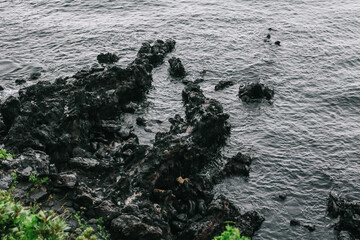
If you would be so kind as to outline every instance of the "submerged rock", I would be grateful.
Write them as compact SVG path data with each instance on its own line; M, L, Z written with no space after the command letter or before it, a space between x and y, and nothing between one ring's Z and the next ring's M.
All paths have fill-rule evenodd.
M278 196L281 200L285 200L287 197L287 193L285 192L283 192L278 195Z
M216 91L221 90L233 85L234 85L233 81L220 81L217 85L216 83L215 90Z
M101 53L97 56L97 60L101 65L102 63L109 64L114 63L118 61L119 59L119 58L116 54L112 53Z
M146 120L144 118L140 117L139 116L136 120L136 124L140 126L146 126Z
M16 80L15 81L16 86L17 85L21 85L27 82L26 81L25 79L18 79Z
M310 232L315 231L315 225L310 223L305 222L301 220L295 219L294 219L290 221L290 225L293 226L301 226L308 229Z
M34 72L30 74L29 79L32 80L37 80L41 75L41 73L39 72Z
M183 77L187 74L186 73L185 69L180 59L175 57L170 58L168 61L170 65L169 70L171 76L176 77Z
M265 99L269 100L273 98L274 94L274 90L273 90L261 83L248 83L240 86L238 95L243 101L247 102L261 99Z

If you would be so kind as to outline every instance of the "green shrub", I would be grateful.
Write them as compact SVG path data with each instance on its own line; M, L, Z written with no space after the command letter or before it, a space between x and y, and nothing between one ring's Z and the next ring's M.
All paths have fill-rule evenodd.
M13 159L13 155L9 153L7 153L5 149L0 149L0 159Z
M17 239L36 240L41 240L45 239L50 240L64 240L69 234L65 232L68 228L63 219L62 219L52 211L49 212L41 211L36 212L32 209L28 207L24 207L21 203L14 200L11 196L11 191L0 191L0 234L2 240L13 240Z
M1 240L66 240L72 237L66 232L69 228L66 224L65 220L63 219L53 211L46 212L46 211L39 210L37 203L32 207L23 206L21 202L13 200L12 193L18 183L17 178L18 178L17 174L13 172L11 175L13 180L10 189L6 191L0 190L0 236ZM76 212L73 217L77 219L80 227L77 231L78 236L75 240L100 240L93 233L93 228L87 226L88 224L83 217L84 213L82 212ZM29 190L32 191L48 181L49 177L40 178L35 174L31 173L28 180L34 184L34 187ZM110 238L110 235L103 225L104 221L100 217L97 222L98 234L101 239L106 240ZM6 149L0 149L0 159L12 159L13 155L6 153Z
M76 240L98 240L98 238L94 235L92 235L93 231L93 228L89 227L85 229L80 236L77 237Z
M228 225L226 226L226 230L219 236L214 237L213 240L250 240L250 238L243 236L241 236L241 234L238 228Z

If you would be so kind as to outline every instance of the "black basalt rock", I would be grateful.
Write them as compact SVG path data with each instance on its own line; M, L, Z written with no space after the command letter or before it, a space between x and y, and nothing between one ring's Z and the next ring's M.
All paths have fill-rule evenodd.
M5 101L0 107L1 114L3 118L4 123L8 129L11 125L20 112L20 104L21 104L18 98L11 96L10 97L5 100Z
M274 90L273 90L261 83L249 83L242 85L239 87L239 91L238 95L243 101L247 102L259 100L264 99L269 100L273 98L274 94Z
M310 223L308 223L298 219L292 219L290 222L290 226L301 226L308 229L310 232L315 231L315 225Z
M356 239L360 238L360 201L347 201L341 198L335 193L331 192L329 196L328 203L328 212L330 216L335 217L339 217L339 220L335 227L335 229L339 231L338 239L342 239L347 235ZM343 233L344 237L340 237L340 233L344 231L350 233L348 234Z
M24 79L19 79L15 80L15 82L16 85L21 85L26 83L26 80Z
M30 80L35 80L40 79L38 78L42 75L41 74L40 72L34 72L30 74L29 79Z
M116 54L112 53L101 53L97 56L97 60L101 65L102 63L109 64L114 63L118 61L119 59L119 58Z
M175 40L157 40L153 44L144 43L134 61L124 68L114 65L106 67L81 71L70 78L57 79L54 83L44 81L20 90L18 98L10 97L1 105L0 128L1 141L9 152L15 153L17 158L12 161L2 160L0 166L6 173L0 179L0 186L5 188L11 185L8 173L16 171L19 175L19 181L26 182L31 173L44 177L49 177L49 185L46 192L36 192L31 201L37 200L49 209L58 211L64 203L72 212L84 210L84 217L95 225L93 218L103 217L105 226L111 233L111 239L127 239L132 240L147 239L211 239L223 231L225 226L225 221L236 221L242 232L250 237L260 226L264 218L257 211L242 212L224 196L215 197L212 191L215 183L212 178L201 174L206 167L216 161L230 133L229 115L224 112L221 103L214 99L206 98L200 86L189 82L181 94L185 109L185 117L177 115L169 119L171 126L169 131L156 133L153 146L140 145L133 126L124 121L125 111L133 112L144 99L152 84L152 69L163 61L167 53L175 48ZM247 175L251 161L242 155L238 155L230 166L219 170L224 172L221 176L236 174ZM76 228L76 224L68 217L72 233ZM25 198L25 190L20 189L18 196ZM46 202L51 193L53 200ZM144 119L139 119L138 123L142 124Z
M215 90L216 91L221 90L233 85L234 85L234 82L232 81L220 81L217 85L216 83Z
M137 55L139 59L146 59L150 65L151 64L154 67L162 63L165 57L166 53L171 52L175 47L176 42L172 39L167 39L165 42L161 40L156 40L152 46L149 42L143 43L143 44L139 51Z
M187 74L186 73L185 69L180 59L175 57L170 58L168 61L170 65L169 70L171 76L176 77L183 77Z

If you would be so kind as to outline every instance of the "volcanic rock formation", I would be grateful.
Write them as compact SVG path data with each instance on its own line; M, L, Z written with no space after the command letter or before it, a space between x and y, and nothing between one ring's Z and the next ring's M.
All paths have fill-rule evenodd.
M235 221L244 235L251 236L260 226L264 218L256 211L242 212L223 196L214 197L211 191L214 185L226 177L233 174L248 175L251 160L248 156L239 154L228 161L228 165L211 176L202 174L203 168L220 157L220 151L230 132L230 126L227 120L229 116L223 112L221 104L216 100L206 98L198 85L189 83L183 91L182 96L185 107L185 120L178 115L170 119L171 127L168 132L157 133L153 147L140 145L137 137L130 128L125 125L122 118L124 112L131 112L132 106L143 100L152 83L152 69L163 62L166 54L173 50L176 41L170 40L164 41L158 40L151 44L145 42L139 51L136 59L124 69L117 66L100 67L78 72L72 78L59 78L54 83L40 82L19 91L19 97L9 97L0 107L0 127L1 141L9 152L16 154L16 159L0 161L0 167L4 174L0 179L0 187L7 188L11 185L10 169L19 175L19 183L15 192L18 199L23 199L26 203L41 202L44 209L61 210L65 205L68 210L65 217L82 209L90 223L94 223L94 218L103 218L114 239L210 239L224 230L224 221ZM44 189L32 190L28 179L31 174L51 178ZM77 227L77 223L69 218L68 222L73 232ZM30 197L26 198L26 191L30 191Z

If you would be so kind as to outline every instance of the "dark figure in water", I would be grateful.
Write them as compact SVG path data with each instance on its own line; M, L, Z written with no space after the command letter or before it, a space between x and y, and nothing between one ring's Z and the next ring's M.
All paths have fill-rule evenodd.
M280 45L280 41L275 41L275 45L281 46Z

